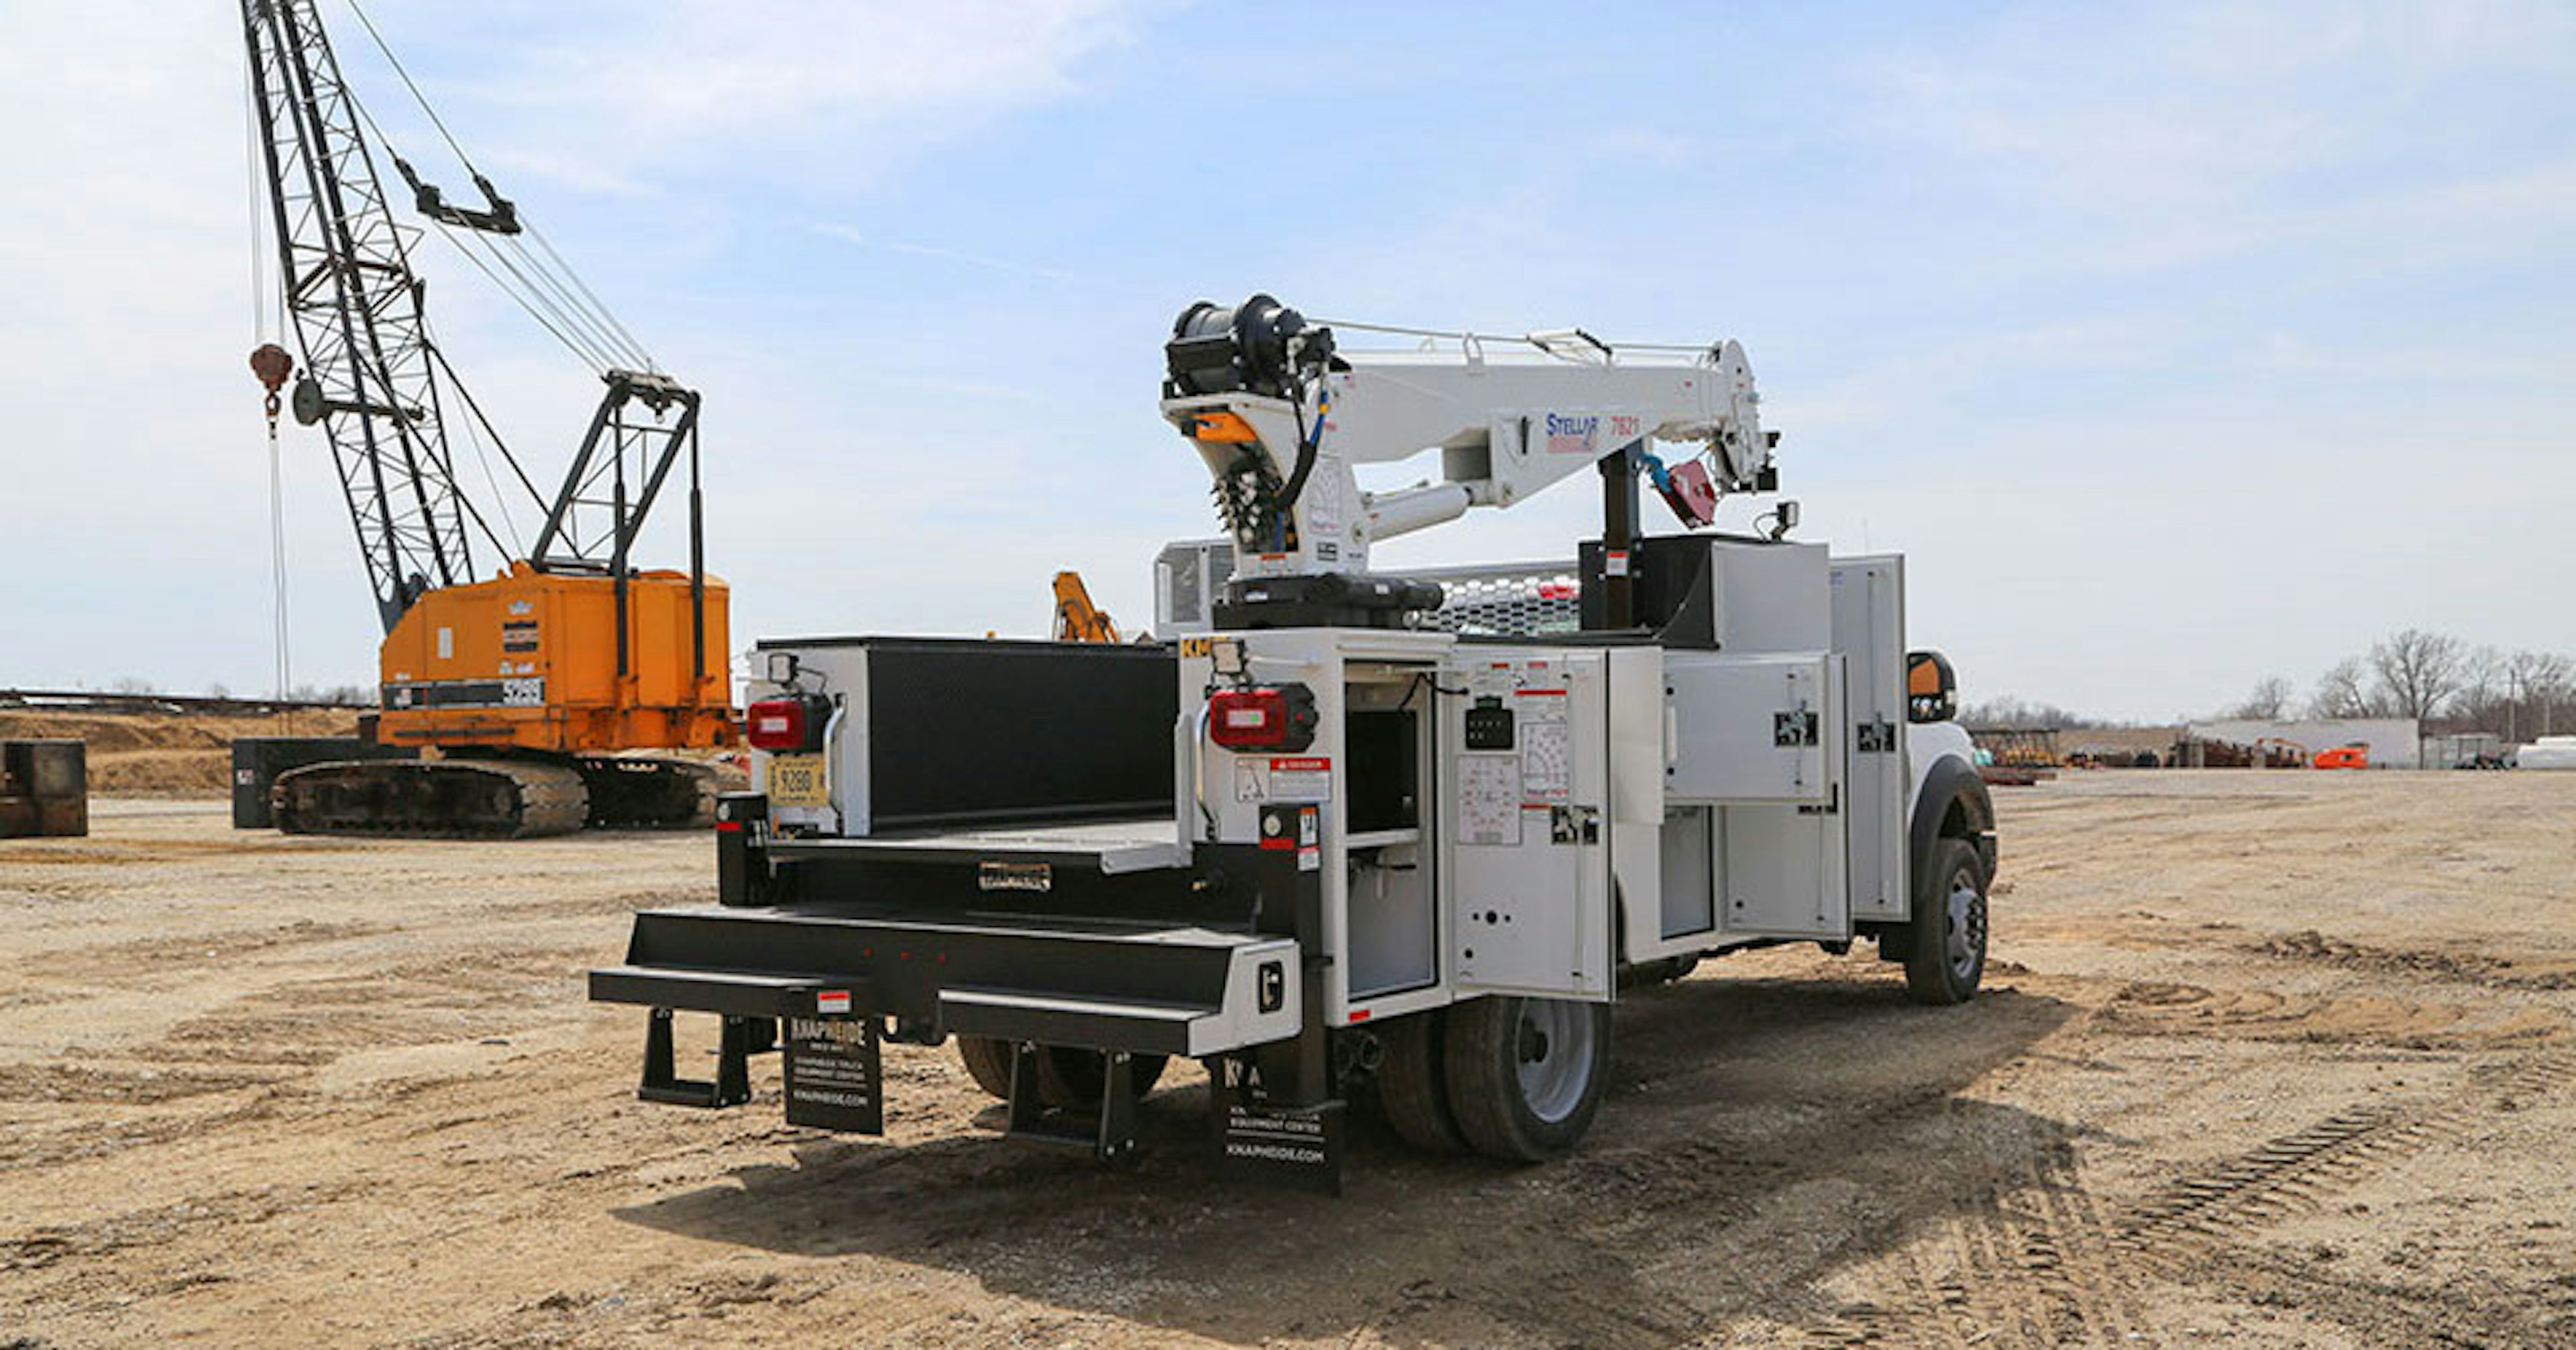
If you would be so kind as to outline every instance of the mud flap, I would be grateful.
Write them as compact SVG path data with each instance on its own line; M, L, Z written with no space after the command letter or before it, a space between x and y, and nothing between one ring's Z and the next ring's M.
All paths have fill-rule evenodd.
M787 1018L787 1034L783 1043L785 1118L789 1125L875 1135L884 1134L880 1042L876 1017Z
M1300 1107L1264 1102L1247 1065L1232 1059L1211 1063L1211 1111L1217 1166L1229 1178L1340 1197L1347 1144L1346 1103L1337 1099Z

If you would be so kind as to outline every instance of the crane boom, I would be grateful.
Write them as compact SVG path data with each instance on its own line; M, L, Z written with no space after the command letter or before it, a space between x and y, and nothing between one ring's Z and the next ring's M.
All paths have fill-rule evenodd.
M1189 437L1216 481L1218 504L1236 544L1238 579L1364 577L1373 543L1460 517L1473 507L1506 508L1616 456L1640 466L1655 441L1704 444L1706 465L1684 465L1685 489L1672 487L1660 467L1652 471L1689 524L1704 523L1717 494L1771 486L1771 442L1759 426L1757 395L1743 349L1730 340L1695 349L1616 350L1579 331L1530 335L1525 350L1486 350L1493 341L1467 336L1452 350L1354 352L1337 347L1332 331L1261 295L1231 310L1202 303L1183 313L1168 346L1164 414ZM1441 479L1387 492L1363 492L1354 474L1357 465L1398 462L1437 449Z
M474 578L467 522L472 510L456 483L443 421L437 364L423 319L423 286L409 264L410 235L393 218L358 122L359 114L312 0L241 0L284 298L302 353L305 378L296 391L297 420L323 424L384 628L389 632L424 591Z

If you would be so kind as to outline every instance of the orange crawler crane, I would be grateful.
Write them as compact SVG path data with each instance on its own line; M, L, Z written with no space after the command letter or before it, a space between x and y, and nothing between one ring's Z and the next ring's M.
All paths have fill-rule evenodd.
M453 204L387 148L419 211L595 370L607 388L571 466L552 495L541 492L472 399L431 337L409 251L420 231L395 223L361 126L374 126L343 79L313 0L241 0L259 138L266 170L281 298L302 362L273 342L253 352L273 441L288 380L295 420L324 429L385 628L374 738L423 756L314 764L279 776L272 799L275 821L290 832L514 838L598 827L688 826L712 820L714 770L700 763L622 751L730 747L737 736L730 696L727 587L705 573L697 442L700 396L667 376L451 139L483 200L478 208ZM488 445L508 467L541 522L532 546L518 550L507 501L483 511L459 488L447 428L453 419L499 493ZM681 461L686 460L688 570L640 570L629 559L649 514ZM510 562L486 577L473 561L478 537Z

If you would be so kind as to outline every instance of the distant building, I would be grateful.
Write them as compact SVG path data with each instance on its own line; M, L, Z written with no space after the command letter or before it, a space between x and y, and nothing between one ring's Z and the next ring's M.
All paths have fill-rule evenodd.
M2419 721L2409 718L2361 718L2357 719L2226 719L2190 724L2187 734L2191 739L2252 747L2295 746L2312 760L2316 753L2356 743L2366 748L2371 768L2410 769L2424 767Z
M2506 760L2506 747L2501 737L2492 733L2471 732L2429 735L2423 738L2422 763L2425 768L2500 767Z

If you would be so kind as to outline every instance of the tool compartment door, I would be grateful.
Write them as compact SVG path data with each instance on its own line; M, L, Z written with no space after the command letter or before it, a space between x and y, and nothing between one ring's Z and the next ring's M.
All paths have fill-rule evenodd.
M1604 1001L1612 997L1608 678L1603 654L1552 649L1480 648L1461 653L1456 684L1464 693L1443 693L1441 814L1448 865L1443 872L1450 963L1456 992L1522 994Z
M1834 790L1836 765L1827 745L1836 731L1828 705L1828 655L1823 653L1729 658L1692 652L1667 656L1665 674L1672 760L1665 784L1668 801L1702 803L1777 801L1812 803L1828 801Z
M1845 701L1850 727L1846 755L1848 872L1852 915L1857 920L1904 921L1909 912L1907 789L1910 781L1907 757L1903 559L1895 554L1833 559L1830 566L1834 650L1845 658Z
M1828 773L1821 800L1733 802L1717 807L1721 932L1730 937L1787 937L1841 940L1852 936L1847 847L1848 800L1840 770L1846 759L1843 660L1836 655L1823 661L1824 688L1817 707L1821 759Z

